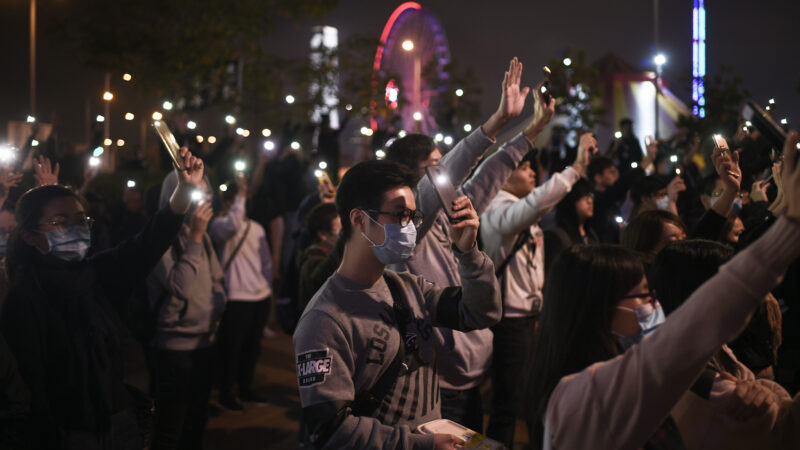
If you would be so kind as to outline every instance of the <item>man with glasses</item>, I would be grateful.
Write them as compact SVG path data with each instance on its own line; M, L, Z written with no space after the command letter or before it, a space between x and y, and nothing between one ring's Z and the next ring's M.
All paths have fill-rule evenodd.
M454 217L458 222L450 225L450 235L462 283L461 287L442 287L415 275L386 270L386 265L407 261L415 247L417 228L423 221L412 190L417 178L405 167L390 161L369 161L358 164L347 172L338 188L336 203L341 220L345 246L341 265L313 297L299 321L294 337L299 389L308 438L317 448L452 448L462 440L450 435L420 435L412 432L420 425L440 418L439 388L433 327L445 327L466 331L492 326L500 317L500 301L492 261L476 247L479 218L468 197L462 196L453 202Z

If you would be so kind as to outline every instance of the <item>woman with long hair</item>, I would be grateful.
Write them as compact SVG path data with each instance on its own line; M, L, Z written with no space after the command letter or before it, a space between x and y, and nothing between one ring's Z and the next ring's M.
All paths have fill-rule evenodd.
M176 237L191 202L191 193L203 175L203 163L184 148L180 153L186 169L178 172L179 183L173 192L168 206L159 211L139 234L116 247L87 257L91 240L91 222L82 199L70 189L59 185L45 185L29 190L19 199L16 211L17 229L10 240L8 262L11 287L0 318L0 328L18 363L20 373L31 394L29 447L55 449L141 449L143 445L138 430L132 397L123 382L123 365L121 349L121 324L119 315L135 286L143 281Z
M757 241L719 269L718 273L694 292L684 304L664 321L663 311L650 290L641 264L630 250L606 246L573 247L562 253L552 269L545 288L545 302L534 356L531 395L532 406L529 421L532 443L559 449L598 448L633 449L654 446L682 448L681 436L668 414L721 345L737 336L765 295L777 285L789 264L800 255L800 168L797 161L797 132L792 132L783 150L785 167L784 184L789 205L784 215Z
M575 244L589 244L598 243L599 239L592 226L591 220L594 214L594 195L591 183L586 178L581 178L573 186L570 192L557 204L555 216L556 226L544 232L545 250L545 269L548 269L563 250Z

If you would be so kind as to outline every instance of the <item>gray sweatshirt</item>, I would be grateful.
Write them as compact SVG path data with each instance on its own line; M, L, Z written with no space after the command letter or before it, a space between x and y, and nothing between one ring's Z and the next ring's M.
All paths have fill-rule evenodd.
M153 342L155 348L173 350L192 350L209 346L214 342L218 326L226 301L223 283L223 274L211 240L206 233L203 237L203 242L199 243L188 240L189 226L184 224L175 244L164 254L156 267L147 279L148 293L151 307L157 310L157 327ZM161 194L161 206L166 205L177 183L176 175L172 171L163 182Z
M407 324L407 333L415 333L422 367L398 378L383 403L371 417L358 417L348 413L323 447L332 449L349 448L433 448L433 436L413 433L417 425L440 418L439 393L435 345L432 333L434 326L446 326L464 330L483 328L493 325L500 319L500 300L493 265L485 254L475 248L466 254L456 253L463 288L446 288L409 273L385 272L400 288L412 318ZM330 406L352 401L358 393L371 389L393 360L402 342L392 309L393 300L383 277L374 286L362 286L336 273L331 276L314 296L300 319L293 338L297 363L298 383L304 416L332 417Z
M479 128L463 141L464 147L457 146L442 159L441 164L445 166L455 186L461 185L461 192L469 197L479 216L485 210L512 172L533 146L523 134L517 135L484 161L468 181L463 182L492 143ZM426 217L433 213L433 223L418 240L413 256L407 263L392 268L396 270L405 270L424 277L441 286L460 286L461 282L455 257L451 249L448 220L440 206L435 191L425 177L417 186L417 201ZM444 328L435 328L435 338L437 342L441 384L444 388L464 390L479 385L490 368L493 336L491 330L483 329L465 333Z

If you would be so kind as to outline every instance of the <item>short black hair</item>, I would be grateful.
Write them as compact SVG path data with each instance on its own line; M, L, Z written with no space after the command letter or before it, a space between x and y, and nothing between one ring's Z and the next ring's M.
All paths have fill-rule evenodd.
M397 139L386 149L386 160L396 162L401 164L412 170L417 170L420 163L426 160L437 147L434 141L431 137L421 134L413 133Z
M633 121L629 118L625 117L627 118L622 118L619 123L619 127L623 127L627 125L632 125L633 123Z
M589 180L594 184L594 179L595 175L601 175L607 169L614 166L613 161L609 158L603 155L599 155L593 157L588 165L587 170L587 175Z
M336 205L332 203L321 203L312 208L306 218L306 229L311 238L314 242L318 241L318 233L322 232L331 233L333 228L332 223L337 216L337 212Z
M664 178L656 175L651 175L638 178L632 183L630 191L630 197L634 204L636 206L640 205L644 199L652 197L660 190L666 188L668 183Z
M413 189L417 178L415 174L407 167L394 161L384 160L363 161L349 169L339 184L335 204L341 219L342 227L342 236L346 241L351 237L352 227L349 217L350 213L353 209L379 209L386 192L392 189L405 186Z

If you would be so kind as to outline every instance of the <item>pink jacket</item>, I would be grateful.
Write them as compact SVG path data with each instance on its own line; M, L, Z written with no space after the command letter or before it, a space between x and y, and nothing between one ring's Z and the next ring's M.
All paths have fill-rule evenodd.
M553 449L637 449L644 445L681 397L691 386L709 359L723 344L732 340L742 331L759 301L779 283L788 265L800 255L800 225L782 217L761 238L720 268L719 273L704 284L649 337L613 359L593 364L582 371L562 378L550 396L545 417Z

